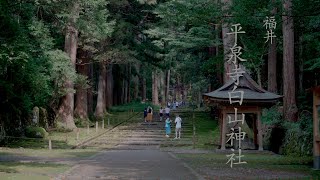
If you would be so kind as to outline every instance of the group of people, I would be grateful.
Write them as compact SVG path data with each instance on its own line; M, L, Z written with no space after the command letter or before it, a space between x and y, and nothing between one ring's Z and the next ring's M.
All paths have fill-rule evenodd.
M180 139L181 137L181 126L182 120L180 116L178 115L176 115L175 122L176 126L175 127L175 139ZM170 137L169 136L171 133L171 122L172 122L168 116L165 122L166 137Z
M152 121L153 111L152 107L148 106L148 108L145 108L144 111L144 121L147 122L147 121L150 122Z
M163 109L162 106L159 111L160 121L162 121L165 114L166 119L165 122L166 137L170 137L169 136L171 133L171 124L172 120L170 120L170 106L167 106L167 107ZM178 115L176 115L175 121L174 121L176 125L176 134L175 139L180 139L181 135L181 124L182 120L180 116ZM144 109L144 121L146 122L150 122L152 121L153 111L152 107L148 106L148 107Z
M177 101L175 101L171 103L169 102L168 101L167 106L173 109L179 108L178 107L183 105L185 103L183 101L179 102Z

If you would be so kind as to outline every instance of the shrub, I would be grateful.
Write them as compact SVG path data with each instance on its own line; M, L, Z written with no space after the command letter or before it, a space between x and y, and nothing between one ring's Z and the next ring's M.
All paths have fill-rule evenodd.
M313 133L312 116L308 115L305 115L300 117L298 122L285 122L284 125L286 132L285 137L283 141L283 145L281 147L281 153L286 155L301 156L308 156L312 155L313 145Z
M273 106L272 108L266 109L263 110L261 119L263 126L262 125L263 135L263 141L264 149L270 150L278 154L280 146L282 145L283 139L285 135L285 131L282 125L283 120L282 117L281 113L279 111L279 106Z
M312 155L313 140L313 136L312 115L310 114L303 114L299 116L299 121L295 122L291 122L283 120L281 114L278 110L278 106L271 107L273 108L263 110L262 117L263 127L264 135L263 133L264 148L280 154L296 156L308 156Z
M26 128L25 133L26 137L33 138L44 138L48 136L48 134L45 129L41 127L36 127L30 126Z

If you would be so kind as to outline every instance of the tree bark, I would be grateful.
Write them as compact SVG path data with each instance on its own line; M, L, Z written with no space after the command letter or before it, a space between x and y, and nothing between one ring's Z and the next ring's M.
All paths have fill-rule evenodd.
M303 67L304 69L303 60L303 51L302 36L300 36L299 39L299 93L302 93L300 94L304 93L303 84Z
M166 93L165 91L166 102L169 101L169 97L170 85L170 77L171 79L170 74L170 70L171 69L167 70L166 81Z
M221 72L222 67L220 63L217 63L216 68L217 66L217 77L218 81L222 86L223 82L223 76L224 78L222 71ZM215 48L215 56L218 56L219 54L219 45L216 45ZM221 37L221 33L216 33L216 39L220 39ZM215 25L215 30L219 32L220 32L219 25L217 25L219 24Z
M276 40L274 40L272 44L269 44L268 55L268 91L270 92L277 93L277 76L276 78L277 70L277 66L276 68L277 62L277 47ZM276 14L276 8L273 8L272 13L272 14ZM274 2L274 1L275 0L271 1Z
M227 33L231 32L230 31L229 29L231 28L228 22L223 22L222 27L223 46L224 54L224 76L223 80L225 84L230 78L227 74L228 73L230 73L232 68L232 64L228 63L227 64L228 59L228 55L230 55L230 49L233 45L234 43L234 39L233 35L228 35ZM227 11L231 5L231 0L222 0L223 5L222 7L223 11ZM227 15L229 14L224 14Z
M107 73L106 66L105 62L100 62L100 70L98 86L98 92L97 103L95 111L95 117L100 118L102 118L104 115L106 111L106 81Z
M158 75L156 70L155 69L152 73L152 102L154 105L158 105L159 104L158 95L159 97L158 92L158 77L157 77Z
M142 83L142 99L145 103L146 99L146 78L143 77L142 80L143 78Z
M113 75L113 65L111 64L109 64L107 70L106 87L106 107L108 108L112 107L113 103L113 89L114 85L112 84L114 84Z
M261 73L261 69L259 68L258 67L256 71L257 73L257 78L258 84L262 89L262 82Z
M126 95L126 81L123 77L122 82L122 89L121 100L121 104L127 103L126 102L127 98L126 100L127 96Z
M88 90L87 88L87 96L88 108L88 112L89 114L93 114L94 107L93 98L93 90L94 90L93 86L90 86ZM88 76L90 77L88 78L92 83L96 83L94 81L93 68L93 64L89 64L88 66L89 70Z
M277 60L276 55L277 57L276 48L276 41L272 41L274 42L269 46L268 61L268 91L270 92L277 93L277 79L276 75L277 69L276 64L277 66Z
M75 105L74 116L83 120L88 118L88 102L87 89L82 87L77 87ZM81 50L80 56L81 62L82 63L77 65L77 70L78 74L80 74L84 76L88 76L89 72L89 68L87 64L88 60L87 59L86 52L82 51Z
M80 7L78 1L74 2L71 11L71 17L66 27L65 41L65 45L64 49L65 51L69 56L72 64L75 69L76 58L77 52L77 45L78 31L75 26L77 19L79 15ZM74 129L76 128L73 115L74 115L74 86L72 81L70 80L66 80L65 84L65 88L67 88L69 92L63 97L62 97L59 109L58 108L57 119L61 121L62 121L63 125L61 126L65 126L68 129Z
M165 105L166 102L165 89L166 91L165 86L165 75L163 71L161 71L160 78L160 89L159 87L160 91L161 99L161 104L164 105Z
M295 83L294 60L294 39L293 18L290 16L292 15L291 10L292 12L292 1L290 0L284 0L283 6L285 11L285 15L283 17L282 15L283 25L283 80L283 92L284 96L283 101L284 109L283 107L284 112L284 116L286 120L292 121L296 121L297 119L297 114L296 97L295 90L296 88Z
M128 71L127 76L127 103L130 103L131 101L131 92L130 88L131 82L131 66L129 63L128 68L128 69L127 73Z
M181 98L181 90L180 86L181 86L180 76L177 76L176 92L176 101L179 101Z

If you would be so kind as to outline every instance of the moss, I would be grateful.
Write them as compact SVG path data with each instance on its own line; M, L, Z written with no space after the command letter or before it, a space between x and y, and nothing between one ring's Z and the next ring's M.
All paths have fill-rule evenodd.
M26 128L25 133L26 137L33 138L44 138L48 136L48 134L44 128L40 127L34 127L30 126Z

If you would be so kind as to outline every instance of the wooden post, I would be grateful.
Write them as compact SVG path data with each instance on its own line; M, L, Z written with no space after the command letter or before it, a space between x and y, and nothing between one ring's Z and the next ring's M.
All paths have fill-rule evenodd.
M102 121L102 129L104 129L104 118Z
M52 150L52 142L50 138L49 141L49 150Z
M90 131L89 127L89 123L87 126L87 135L89 135Z
M226 142L226 127L227 127L226 123L226 119L227 117L225 109L223 109L222 112L223 114L222 119L222 123L221 138L221 143L220 141L221 146L221 150L226 150L225 144Z
M98 121L96 121L96 134L98 131Z
M108 118L108 128L110 125L110 118Z
M263 151L263 142L262 131L261 116L261 112L260 109L257 113L257 122L258 128L257 126L258 130L258 141L259 149L257 150L262 151Z

